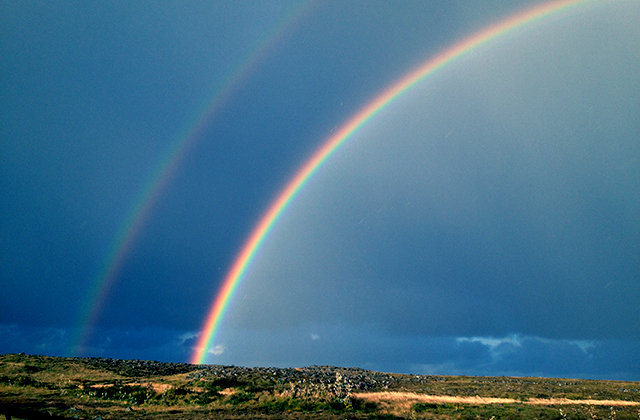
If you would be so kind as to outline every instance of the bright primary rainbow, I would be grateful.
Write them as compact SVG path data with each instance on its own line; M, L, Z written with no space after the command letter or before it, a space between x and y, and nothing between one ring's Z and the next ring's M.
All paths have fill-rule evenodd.
M341 129L326 141L304 165L272 204L250 236L227 274L210 310L198 339L196 347L192 355L191 363L204 364L223 317L236 289L257 251L275 224L296 195L313 175L332 154L366 123L383 109L416 84L476 48L525 26L575 6L586 4L596 0L562 0L540 5L511 17L468 38L440 54L430 59L384 92L347 122Z

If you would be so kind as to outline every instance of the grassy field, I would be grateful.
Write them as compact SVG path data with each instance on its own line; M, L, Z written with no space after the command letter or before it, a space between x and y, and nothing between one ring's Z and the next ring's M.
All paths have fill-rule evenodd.
M68 418L97 420L133 418L140 419L376 419L640 419L640 382L633 382L538 378L404 375L373 372L360 369L323 366L290 369L178 364L132 360L128 361L94 358L61 358L10 354L0 356L0 413L16 419L45 419Z

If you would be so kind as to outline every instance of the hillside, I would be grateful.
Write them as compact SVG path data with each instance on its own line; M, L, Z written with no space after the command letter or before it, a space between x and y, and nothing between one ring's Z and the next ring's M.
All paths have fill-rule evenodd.
M632 382L537 378L410 375L383 373L354 368L315 366L300 368L252 368L96 358L63 358L9 354L0 356L0 413L17 419L66 418L98 420L131 418L146 419L263 419L287 418L294 419L393 419L397 418L452 419L501 418L524 419L640 419L640 383Z

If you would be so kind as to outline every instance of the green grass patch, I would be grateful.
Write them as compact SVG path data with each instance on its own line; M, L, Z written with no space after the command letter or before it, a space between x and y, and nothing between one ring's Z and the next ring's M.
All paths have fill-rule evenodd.
M150 388L144 387L137 385L123 385L119 383L115 383L109 386L93 387L87 388L84 392L85 395L95 399L125 402L134 405L140 405L152 401L157 398L157 394Z

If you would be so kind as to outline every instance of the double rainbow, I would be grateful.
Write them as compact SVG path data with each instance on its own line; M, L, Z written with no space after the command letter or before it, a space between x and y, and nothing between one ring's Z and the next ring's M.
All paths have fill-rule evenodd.
M582 6L596 0L562 0L543 4L515 15L468 38L430 59L385 91L353 117L337 132L326 141L301 168L266 212L242 249L224 280L205 321L191 359L191 363L204 364L226 310L243 276L263 242L278 220L297 194L326 161L350 138L370 120L396 99L417 84L475 49L524 27L575 7Z

